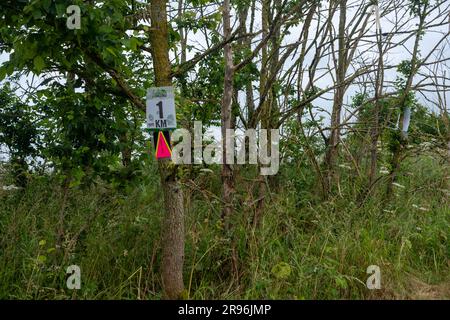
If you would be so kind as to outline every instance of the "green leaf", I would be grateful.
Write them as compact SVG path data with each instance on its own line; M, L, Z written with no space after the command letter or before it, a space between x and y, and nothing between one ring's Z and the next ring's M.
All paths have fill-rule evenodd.
M38 53L38 46L37 42L28 43L28 42L21 47L23 48L20 50L23 51L23 59L29 60L36 56Z
M106 48L106 49L109 53L115 57L117 57L117 55L113 48L109 47Z
M41 13L40 9L35 9L37 10L34 10L32 14L33 14L33 18L37 20L38 19L42 18L42 11Z
M337 286L343 289L346 289L348 286L346 279L342 277L336 277L335 280Z
M39 246L44 246L46 244L46 240L42 239L44 240L40 240L39 242Z
M45 63L41 56L36 56L33 61L34 63L34 68L36 72L40 73L45 67Z
M56 4L56 12L58 17L63 17L65 13L66 9L66 5L62 4Z
M52 2L52 0L42 0L42 4L45 10L48 11L51 6Z
M4 78L5 79L7 72L7 71L5 66L1 66L0 69L0 80L1 82Z
M131 37L131 38L125 40L125 46L130 49L130 50L135 51L137 50L137 46L140 45L140 41L136 38L135 37Z
M98 137L101 142L106 143L106 139L107 140L105 135L103 133L98 136Z
M280 262L272 268L271 272L275 275L276 278L280 279L284 279L288 278L291 273L291 267L288 263L282 262Z

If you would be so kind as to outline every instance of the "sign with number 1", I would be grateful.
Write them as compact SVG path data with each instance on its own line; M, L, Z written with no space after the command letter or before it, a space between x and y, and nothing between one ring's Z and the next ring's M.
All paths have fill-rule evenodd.
M147 128L150 129L155 130L176 129L176 117L174 95L174 91L173 87L154 87L147 90L146 110L147 124Z

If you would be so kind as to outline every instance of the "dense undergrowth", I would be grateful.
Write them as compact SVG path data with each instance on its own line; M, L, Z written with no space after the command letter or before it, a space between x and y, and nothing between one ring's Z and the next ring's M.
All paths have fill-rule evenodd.
M185 181L186 205L185 299L285 299L450 298L450 209L448 201L448 179L446 167L429 157L404 162L394 194L389 202L385 201L383 181L370 196L361 201L359 183L350 170L341 167L341 182L339 192L325 201L320 198L309 169L284 164L276 180L271 183L272 192L266 201L261 225L255 230L251 224L256 196L253 190L253 182L242 169L237 185L239 189L231 231L225 232L220 222L220 178L216 171L203 171L193 179ZM0 299L161 299L161 282L159 274L162 203L162 195L156 173L151 171L147 182L129 185L124 191L101 182L88 188L77 187L65 189L52 176L34 176L24 190L0 190ZM66 267L74 264L81 266L81 290L66 289ZM381 290L369 290L366 286L368 265L378 265L381 270Z

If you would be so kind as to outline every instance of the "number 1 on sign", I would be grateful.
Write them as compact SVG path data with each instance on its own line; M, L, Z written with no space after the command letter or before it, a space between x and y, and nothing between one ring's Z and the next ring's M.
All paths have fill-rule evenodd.
M175 102L174 91L173 87L154 87L147 90L146 111L147 124L147 128L153 130L171 130L176 129L176 117Z
M159 102L156 104L159 108L159 115L161 119L164 118L163 114L163 110L162 108L163 104L161 100L160 102Z

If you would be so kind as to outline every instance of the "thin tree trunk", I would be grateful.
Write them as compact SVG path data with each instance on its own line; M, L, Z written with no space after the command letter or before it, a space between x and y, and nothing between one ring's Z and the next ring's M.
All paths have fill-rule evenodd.
M268 44L265 44L261 50L262 59L261 57L260 86L259 94L261 98L265 95L265 91L270 75ZM253 227L258 227L260 223L263 209L264 209L264 201L266 194L266 181L264 176L260 175L258 178L258 196L253 221ZM261 129L268 129L270 120L270 112L272 96L272 90L269 88L266 98L259 108L261 108ZM263 0L262 3L261 17L262 21L262 37L265 38L269 34L270 14L270 10L271 0ZM270 141L270 137L268 137L268 141Z
M131 163L132 152L131 145L128 134L124 133L119 136L119 141L121 145L122 165L127 168Z
M233 55L231 43L227 43L224 48L225 65L224 88L221 111L221 120L222 146L222 159L223 163L221 175L223 187L223 196L224 205L222 211L222 218L227 226L233 209L234 178L232 164L227 163L227 152L230 152L234 154L234 150L227 150L227 129L232 129L232 116L233 90L234 92L233 83L234 70L233 59ZM223 24L224 38L227 39L231 36L230 9L230 0L224 0L223 5Z
M371 130L371 160L369 176L369 184L368 191L374 182L376 176L377 170L377 160L378 156L377 151L377 145L380 131L379 126L379 115L381 107L380 102L380 96L382 95L383 85L383 61L382 38L382 32L380 23L379 18L379 11L378 7L376 16L377 22L377 35L378 49L379 53L377 70L375 84L375 107L373 117L373 124Z
M183 193L176 176L176 167L172 166L169 160L163 160L159 162L159 171L161 179L161 185L164 193L165 213L162 225L162 258L161 269L164 297L170 299L180 299L184 290L183 275L184 251L184 218ZM152 0L151 14L152 26L150 33L151 52L154 68L156 86L171 86L169 51L168 40L167 11L166 13L166 0Z
M413 79L419 68L418 55L419 57L419 46L422 32L424 25L427 10L427 6L425 5L422 12L419 12L419 22L412 54L411 61L411 70L406 82L405 87L398 105L401 109L400 117L399 122L399 129L401 134L400 139L400 145L395 151L391 162L391 166L390 177L386 190L386 198L389 200L393 193L392 194L393 185L397 178L398 170L399 172L402 157L408 140L407 136L403 136L403 122L405 107L405 103L408 95L411 90Z
M346 15L346 0L340 0L340 7L339 31L338 38L338 57L336 77L337 84L338 86L335 91L333 108L331 118L331 132L328 143L328 147L325 159L327 174L327 188L330 192L334 180L336 179L335 166L338 153L338 147L340 136L340 131L341 113L345 91L344 80L345 80L346 60L346 44L345 37Z

